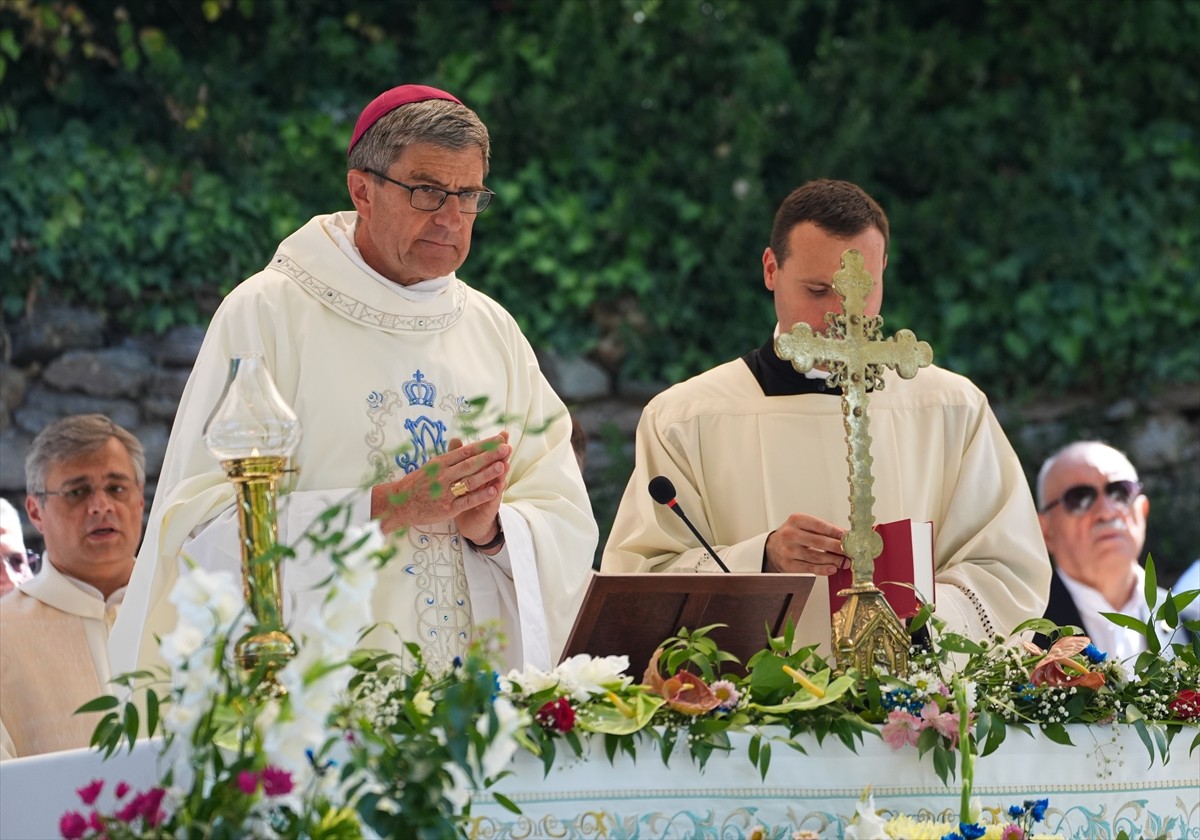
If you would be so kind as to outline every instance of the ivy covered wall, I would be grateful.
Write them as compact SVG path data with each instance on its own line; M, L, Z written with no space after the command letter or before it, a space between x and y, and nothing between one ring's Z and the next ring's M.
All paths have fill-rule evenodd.
M223 293L267 261L279 239L314 214L345 207L344 147L357 111L376 93L399 82L425 82L455 91L485 119L495 136L491 185L500 199L478 222L476 246L461 274L511 308L537 346L588 353L616 375L671 382L760 344L772 318L759 267L773 211L788 190L811 177L845 177L863 183L890 212L894 235L884 313L890 329L908 325L933 344L939 363L972 376L992 397L1032 399L1061 388L1114 395L1198 380L1200 189L1200 4L1189 0L979 0L344 0L331 4L285 0L144 0L82 4L65 0L6 0L0 7L0 266L5 319L22 318L50 296L102 309L114 331L162 332L177 324L204 323Z

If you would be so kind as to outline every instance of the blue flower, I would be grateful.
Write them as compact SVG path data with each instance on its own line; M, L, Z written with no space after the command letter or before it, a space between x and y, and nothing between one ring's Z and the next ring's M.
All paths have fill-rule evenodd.
M986 832L986 828L980 824L972 823L964 823L960 822L959 827L962 837L966 840L976 840L984 836Z
M956 832L951 832L942 836L941 840L963 840L962 836Z
M1008 812L1009 817L1015 820L1025 813L1025 809L1020 806L1014 804L1009 807Z
M900 709L917 715L923 706L922 702L914 698L912 688L902 687L890 691L882 697L882 706L888 711Z
M305 748L305 754L310 764L318 776L324 775L324 773L332 767L336 766L337 762L331 759L322 762L318 762L313 748Z
M1032 809L1031 813L1035 822L1040 822L1044 817L1049 803L1049 799L1040 799L1032 802Z
M1101 651L1092 644L1090 644L1082 651L1093 664L1099 664L1103 662L1107 659L1107 653Z

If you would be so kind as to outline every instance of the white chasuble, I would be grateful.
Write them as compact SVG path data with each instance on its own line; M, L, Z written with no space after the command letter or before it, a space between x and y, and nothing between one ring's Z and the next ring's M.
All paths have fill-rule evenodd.
M301 556L284 564L285 621L296 638L319 629L314 624L331 566L325 557L311 557L300 535L333 502L348 501L359 524L369 518L369 495L364 486L378 470L393 481L446 451L452 436L474 441L507 430L513 450L509 480L500 511L507 546L495 560L470 549L450 522L413 527L393 538L399 552L381 572L372 600L373 620L381 625L363 644L399 651L403 642L418 642L431 665L445 665L463 651L477 624L496 623L507 641L506 664L549 667L556 662L573 622L596 548L597 529L570 441L571 422L565 407L542 376L532 349L509 314L491 299L450 275L430 293L400 295L343 250L354 213L316 217L282 243L266 269L239 285L224 301L211 321L176 417L142 547L112 646L114 672L160 663L153 637L171 631L176 617L167 597L186 555L205 568L240 568L233 488L202 443L202 428L224 389L231 355L260 352L280 391L302 421L302 440L293 458L296 488L280 499L280 542L297 547ZM462 425L473 400L486 403L473 429Z
M623 496L602 560L603 571L719 571L674 513L651 499L646 488L651 477L664 474L675 484L679 504L733 572L760 572L766 538L793 513L805 513L849 528L849 495L847 450L840 397L826 393L767 397L744 361L739 359L705 372L658 395L646 406L638 426L634 472ZM1042 615L1048 595L1050 567L1029 487L1017 458L981 392L965 378L933 366L907 381L887 370L885 387L870 394L869 410L875 520L882 523L902 519L933 522L937 613L952 630L977 638L996 632L1007 634L1019 622ZM815 615L828 637L828 582L818 579L804 616Z

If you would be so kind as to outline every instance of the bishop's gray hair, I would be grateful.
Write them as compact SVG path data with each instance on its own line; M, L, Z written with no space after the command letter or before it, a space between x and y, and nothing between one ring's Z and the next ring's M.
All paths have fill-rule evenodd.
M448 100L432 99L404 105L393 110L381 118L365 132L348 156L348 169L386 171L409 145L424 144L456 151L477 147L481 151L484 177L488 174L490 163L490 142L488 130L475 112L464 106Z

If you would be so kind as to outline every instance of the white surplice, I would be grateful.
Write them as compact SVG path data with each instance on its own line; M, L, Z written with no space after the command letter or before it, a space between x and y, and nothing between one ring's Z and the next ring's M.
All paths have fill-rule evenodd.
M805 513L849 527L848 458L840 397L824 393L767 397L745 362L739 358L665 390L646 406L638 426L634 471L623 497L602 559L602 571L719 571L676 515L652 500L646 489L652 476L665 475L675 484L679 504L733 572L760 572L766 538L793 513ZM933 365L908 381L887 370L884 388L870 394L869 411L875 519L880 522L908 519L933 522L937 613L954 630L977 638L1008 631L1025 619L1043 615L1051 570L1028 484L1016 456L980 390L964 378ZM804 614L828 633L828 586L819 578Z
M109 691L107 684L110 677L108 646L109 633L126 591L123 587L105 599L97 589L61 573L46 554L40 572L0 599L0 758L19 757L86 747L101 714L74 715L75 709Z

